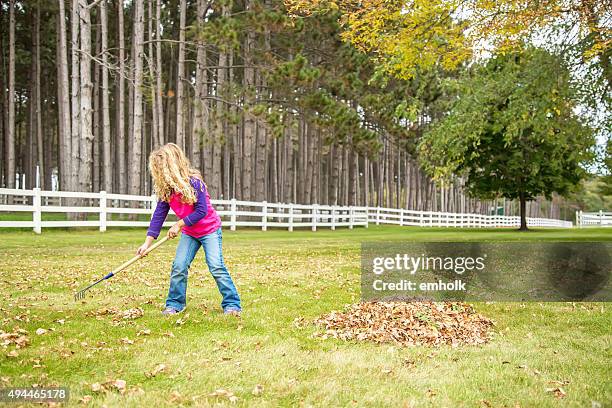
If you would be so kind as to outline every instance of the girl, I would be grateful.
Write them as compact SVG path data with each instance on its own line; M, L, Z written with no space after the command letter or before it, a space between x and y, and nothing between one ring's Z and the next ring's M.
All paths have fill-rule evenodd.
M221 305L225 314L239 315L241 311L240 297L223 261L222 246L221 219L212 206L206 187L199 172L192 168L183 151L175 144L169 143L152 152L149 158L149 167L154 183L154 189L159 200L151 219L144 244L138 248L137 254L142 256L159 234L171 207L180 220L170 228L167 234L170 239L181 236L172 265L169 290L163 315L171 315L179 313L186 307L186 294L188 269L201 245L204 249L206 262L223 298Z

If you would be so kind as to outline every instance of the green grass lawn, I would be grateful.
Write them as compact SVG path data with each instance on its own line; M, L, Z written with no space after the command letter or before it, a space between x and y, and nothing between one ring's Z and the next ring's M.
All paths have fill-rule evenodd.
M242 297L244 310L242 319L221 315L220 297L200 252L190 271L187 311L179 318L162 318L160 312L166 295L168 276L176 241L170 242L122 274L93 290L83 302L73 302L74 292L131 257L144 237L144 230L45 230L38 236L26 231L0 230L0 289L5 297L0 307L1 329L8 333L19 327L28 331L29 346L16 350L12 344L0 354L0 388L10 386L53 385L70 387L70 405L80 405L79 399L91 396L90 406L230 405L235 406L391 406L502 407L591 406L593 400L605 407L612 403L611 367L612 311L606 303L476 303L476 310L496 321L494 340L481 347L406 348L314 338L317 327L293 325L296 317L311 321L322 314L359 300L359 250L361 241L391 240L470 241L516 240L612 240L612 229L539 230L523 233L505 230L477 230L380 227L366 229L306 231L224 231L224 257ZM95 315L96 311L113 307L122 310L142 308L145 315L135 320L115 320L113 315ZM91 385L121 379L127 381L127 392L93 392ZM238 398L234 403L226 396L210 396L217 389L226 389ZM560 386L567 394L562 400L546 390ZM153 376L149 374L161 363L167 368ZM263 392L253 394L255 386L263 385ZM35 334L39 328L48 330L44 335ZM137 334L150 329L150 335Z

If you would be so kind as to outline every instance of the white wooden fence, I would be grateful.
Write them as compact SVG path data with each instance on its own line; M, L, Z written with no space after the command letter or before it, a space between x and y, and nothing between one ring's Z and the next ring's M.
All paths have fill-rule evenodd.
M226 226L233 230L240 226L259 227L264 231L268 228L285 228L291 231L295 228L309 228L314 231L318 228L354 227L359 226L368 227L368 223L383 224L393 224L402 226L479 228L490 227L517 227L521 220L516 216L492 216L477 214L435 212L373 207L351 206L307 205L232 200L211 200ZM17 213L32 213L31 220L0 220L0 228L31 228L37 233L41 233L42 228L55 227L98 227L100 231L106 231L107 227L147 227L149 220L135 220L117 219L117 214L136 216L143 214L148 215L152 213L156 203L156 196L147 196L112 194L102 191L98 193L69 192L11 189L0 188L0 212ZM528 225L534 227L573 227L571 222L556 219L528 218ZM93 220L43 220L42 213L85 214L94 214ZM173 221L166 221L165 226L173 225Z
M612 212L604 212L602 209L598 212L588 212L578 211L576 214L576 225L580 227L587 227L591 226L600 227L612 227Z

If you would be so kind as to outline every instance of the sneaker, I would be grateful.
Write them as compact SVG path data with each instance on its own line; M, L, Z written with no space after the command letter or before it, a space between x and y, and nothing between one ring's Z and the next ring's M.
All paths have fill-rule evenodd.
M234 316L239 317L241 316L241 309L234 307L227 307L224 311L223 313L226 315Z
M172 307L167 307L162 311L162 315L166 316L178 314L182 311L180 311Z

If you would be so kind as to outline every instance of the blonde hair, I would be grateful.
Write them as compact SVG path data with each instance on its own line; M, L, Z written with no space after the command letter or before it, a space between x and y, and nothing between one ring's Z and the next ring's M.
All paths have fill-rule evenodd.
M153 180L155 193L160 200L168 202L172 193L180 193L182 196L182 201L189 204L193 204L197 201L196 197L196 193L190 182L190 178L194 177L202 181L202 177L199 171L192 167L184 152L180 147L173 143L168 143L151 152L149 159L149 167Z

